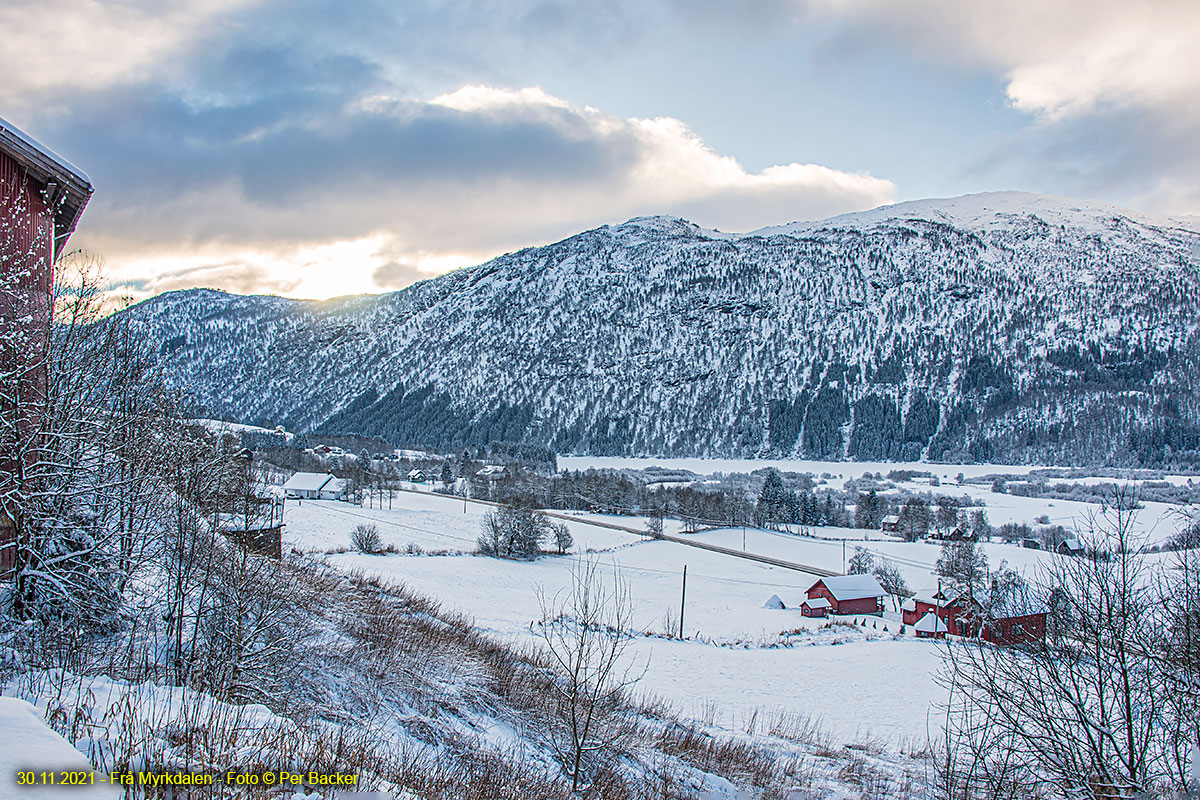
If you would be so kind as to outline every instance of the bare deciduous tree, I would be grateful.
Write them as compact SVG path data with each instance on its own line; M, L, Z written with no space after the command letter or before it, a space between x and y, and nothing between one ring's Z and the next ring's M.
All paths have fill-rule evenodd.
M913 594L903 577L902 573L893 561L881 556L876 561L873 574L886 593L892 597L894 610L896 610L897 598L907 598Z
M1057 795L1066 798L1124 798L1182 788L1179 760L1163 722L1171 709L1169 685L1161 656L1165 609L1175 606L1177 598L1160 596L1133 531L1137 497L1129 490L1118 491L1109 510L1082 536L1100 557L1056 558L1040 583L1060 599L1044 641L1000 648L977 640L947 646L945 679L952 691L947 762L954 766L942 776L946 795L955 797ZM1041 603L1018 584L1028 610ZM1186 725L1195 726L1194 705Z
M632 608L628 587L617 573L610 583L603 579L594 560L579 560L573 570L571 586L551 599L539 592L542 617L536 629L555 668L551 696L547 697L549 743L571 781L572 796L584 789L619 743L634 734L634 726L622 706L623 693L644 675L645 667L637 668L627 654L631 640Z
M0 338L15 346L1 359L0 404L0 516L12 531L13 589L10 606L15 618L28 619L37 616L72 617L88 625L112 623L125 581L148 556L144 538L134 535L160 507L156 475L162 448L156 446L168 408L165 396L149 372L149 352L123 325L105 318L97 260L71 253L58 263L53 293L47 300L56 309L52 326L0 313ZM18 293L7 274L0 281L0 295Z

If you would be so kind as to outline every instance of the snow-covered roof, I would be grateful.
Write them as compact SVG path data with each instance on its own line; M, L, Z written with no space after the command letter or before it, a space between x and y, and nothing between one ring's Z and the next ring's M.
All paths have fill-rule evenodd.
M348 482L344 479L333 477L321 488L321 491L339 493L345 490Z
M916 611L916 601L915 597L907 599L902 605L901 608L904 611Z
M1061 546L1073 551L1080 551L1084 549L1083 545L1079 539L1071 538L1063 541Z
M786 607L777 594L770 597L762 607L766 609L783 609Z
M503 475L506 470L506 467L502 465L487 465L477 472L477 475L481 477L493 477Z
M61 249L67 238L74 230L93 191L89 178L84 172L4 119L0 117L0 151L17 161L31 179L43 185L57 184L60 202L54 216L56 247Z
M285 483L283 487L285 491L318 491L334 478L331 474L323 473L297 472Z
M992 597L992 588L988 587L979 591L975 598L988 617L995 620L1045 613L1049 611L1047 604L1027 588L1004 592L998 596Z
M924 633L947 633L948 629L944 621L933 612L927 612L914 626L914 630Z
M888 515L883 518L882 522L886 524L897 524L900 520L899 515Z
M959 593L942 589L927 590L919 591L910 600L930 605L938 606L957 605L963 599Z
M257 515L247 519L245 515L230 513L218 513L218 530L223 533L250 532L270 530L282 527L282 522L269 515Z
M838 601L856 599L868 597L880 597L884 595L884 591L874 576L869 574L859 574L821 578L819 582L823 584Z
M826 598L811 598L804 601L802 605L806 606L812 609L828 608L832 606Z

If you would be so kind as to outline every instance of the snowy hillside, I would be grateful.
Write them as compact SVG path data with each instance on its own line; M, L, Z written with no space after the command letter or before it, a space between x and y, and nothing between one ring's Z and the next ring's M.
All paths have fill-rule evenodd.
M540 441L563 453L731 457L770 456L822 459L984 461L1024 463L1200 464L1200 403L1195 374L1200 358L1200 227L1182 218L1152 218L1112 206L1012 192L905 203L814 223L799 223L742 234L725 234L666 217L639 218L515 253L386 295L309 302L196 290L162 295L125 312L161 352L165 371L210 416L299 430L367 433L441 448L506 440Z

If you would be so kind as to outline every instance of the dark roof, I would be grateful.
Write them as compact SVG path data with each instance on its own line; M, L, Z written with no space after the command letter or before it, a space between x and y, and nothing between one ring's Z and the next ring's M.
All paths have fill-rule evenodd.
M55 249L60 250L64 247L69 236L75 229L79 219L93 191L90 180L85 173L5 120L0 117L0 151L15 160L32 180L46 188L49 184L56 184L55 196L49 201L56 205L55 220Z

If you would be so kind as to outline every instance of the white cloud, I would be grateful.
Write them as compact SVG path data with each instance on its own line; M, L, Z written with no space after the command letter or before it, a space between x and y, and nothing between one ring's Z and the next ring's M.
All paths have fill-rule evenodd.
M37 106L45 93L64 88L94 89L143 79L147 73L169 71L184 49L194 41L200 32L209 30L234 13L254 4L258 0L160 0L115 3L96 0L37 0L33 2L19 1L0 5L0 83L0 103L15 109Z
M569 107L566 102L547 93L540 87L528 87L517 90L510 90L480 85L469 85L436 97L429 101L433 105L438 105L466 112L494 111L515 107L536 107L540 106L564 109Z
M802 0L808 9L845 18L867 25L881 25L900 34L901 40L926 55L949 55L965 63L999 72L1005 80L1007 96L1016 109L1055 120L1110 108L1154 109L1172 118L1200 119L1200 3L1190 0L989 0L980 3L957 0Z
M374 152L356 156L356 145L321 140L321 147L349 151L354 159L326 173L295 177L292 159L281 160L283 173L266 173L249 182L221 161L212 166L234 174L206 190L103 197L90 209L75 242L106 253L114 279L135 282L148 292L194 284L316 298L393 287L521 247L552 241L587 228L644 214L677 213L705 226L741 230L879 206L895 199L896 187L885 179L796 162L751 173L732 157L716 153L676 118L625 118L588 108L576 108L536 87L512 90L472 85L423 103L372 98L339 122L349 129L393 130L370 140L369 147L433 147L429 135L412 136L434 120L472 152L449 151L388 166ZM243 187L278 180L287 184L265 199ZM278 149L270 133L251 146ZM530 136L554 153L550 157L525 142ZM173 249L189 252L185 258L162 257ZM460 158L478 164L467 170L458 165Z

